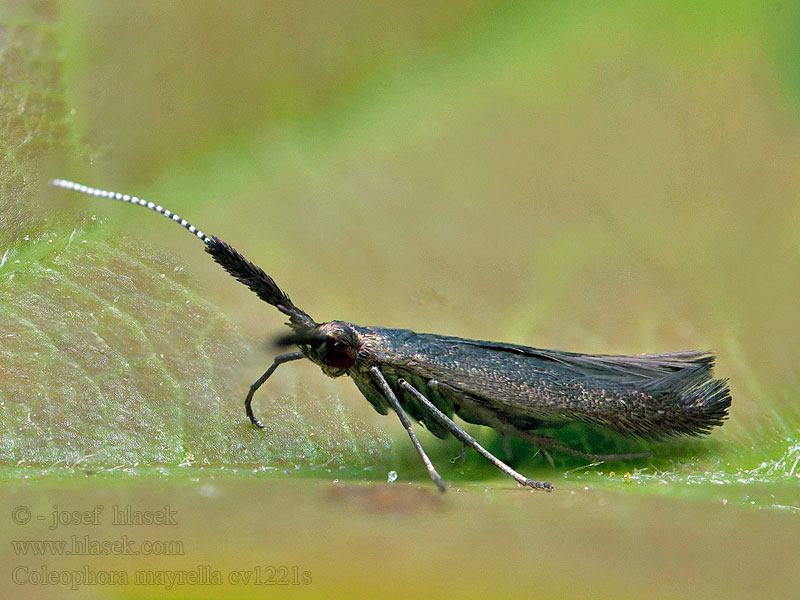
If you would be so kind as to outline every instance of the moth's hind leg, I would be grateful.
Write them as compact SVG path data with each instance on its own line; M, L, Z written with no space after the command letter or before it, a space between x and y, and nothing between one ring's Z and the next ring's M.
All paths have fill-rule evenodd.
M537 446L548 461L552 467L554 464L552 458L547 451L547 449L556 449L568 454L590 460L614 461L619 460L630 460L651 457L653 452L630 453L602 454L587 453L577 450L556 441L549 437L538 435L526 430L522 430L515 427L513 425L505 424L506 430L516 436Z
M251 385L245 400L245 406L246 414L250 421L260 429L264 429L264 424L254 416L251 406L252 399L254 394L259 388L272 374L280 364L287 362L304 358L305 356L302 352L299 351L277 356L274 360L272 364L262 376L255 382Z
M509 435L508 431L501 431L501 440L506 460L510 462L513 460L513 456L509 441ZM542 447L537 447L538 451L545 457L551 467L555 467L552 457L546 448Z
M431 478L441 492L445 492L445 486L440 476L422 447L413 429L410 421L405 411L400 404L385 378L377 366L372 366L369 370L376 383L380 388L399 418L427 469Z
M553 489L553 485L547 482L532 480L520 474L486 450L471 436L441 411L420 392L404 379L398 379L397 385L409 392L430 411L432 415L458 439L466 446L470 446L487 459L498 469L521 484L536 489L543 489L549 491ZM429 380L428 385L432 387L436 386L437 382Z
M629 460L639 458L644 458L652 456L652 452L615 454L595 454L582 452L569 447L549 437L534 433L527 429L522 429L514 424L502 419L495 413L481 406L448 384L432 380L429 384L433 388L438 388L440 392L448 392L451 396L456 397L463 403L469 401L470 412L480 418L480 422L494 429L504 435L509 434L519 438L537 447L550 465L554 468L554 463L549 450L558 450L572 455L591 460Z

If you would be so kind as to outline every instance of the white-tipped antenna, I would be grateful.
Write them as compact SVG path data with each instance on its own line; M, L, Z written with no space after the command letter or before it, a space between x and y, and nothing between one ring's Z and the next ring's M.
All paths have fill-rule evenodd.
M76 191L84 194L118 200L125 202L139 205L152 210L166 217L179 224L196 236L207 243L212 239L196 228L187 221L163 207L131 195L97 189L84 185L70 181L61 179L55 179L48 182L53 186Z

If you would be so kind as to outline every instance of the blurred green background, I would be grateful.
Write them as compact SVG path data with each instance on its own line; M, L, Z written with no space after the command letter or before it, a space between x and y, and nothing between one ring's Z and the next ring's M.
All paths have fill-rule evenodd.
M13 568L153 570L236 569L283 565L312 573L312 584L280 587L287 596L350 597L365 589L383 595L615 597L790 597L800 584L800 374L798 298L800 276L800 6L790 2L408 2L29 2L6 0L0 8L0 456L2 589L28 597L62 595L67 587L15 584ZM267 271L317 321L333 319L584 352L637 353L701 348L717 352L717 375L731 379L732 418L710 438L649 445L653 459L600 465L557 454L555 470L530 446L512 444L516 469L557 485L553 495L521 491L478 457L421 431L421 441L453 489L438 497L396 418L378 416L347 379L329 380L311 364L284 365L255 398L255 411L269 425L263 434L244 421L242 402L248 386L269 365L283 318L210 262L198 242L149 212L44 187L55 176L155 200L230 243ZM181 540L183 556L23 556L11 541L89 536ZM9 516L16 505L49 517L53 509L88 510L98 504L154 511L168 503L179 515L175 526L66 525L53 531L38 522L19 524ZM85 597L263 595L274 587L221 585L81 586ZM630 447L575 427L561 439L584 450ZM496 454L503 450L494 432L471 426L470 431Z

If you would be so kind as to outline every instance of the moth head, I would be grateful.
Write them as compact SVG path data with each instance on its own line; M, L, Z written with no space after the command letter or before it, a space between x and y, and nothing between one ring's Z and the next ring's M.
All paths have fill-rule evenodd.
M355 363L360 347L360 341L358 333L347 323L339 321L332 321L311 327L297 330L279 340L279 345L296 345L313 362L319 365L325 374L331 377L338 377L344 375Z

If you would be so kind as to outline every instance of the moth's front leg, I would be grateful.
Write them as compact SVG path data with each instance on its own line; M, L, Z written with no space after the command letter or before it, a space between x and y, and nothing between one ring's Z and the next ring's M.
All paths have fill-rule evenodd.
M274 360L272 364L262 376L255 382L251 385L245 400L245 406L246 414L250 421L260 429L264 429L264 424L254 416L251 406L252 399L255 392L272 374L280 364L287 362L304 358L305 356L302 352L298 351L277 356Z

